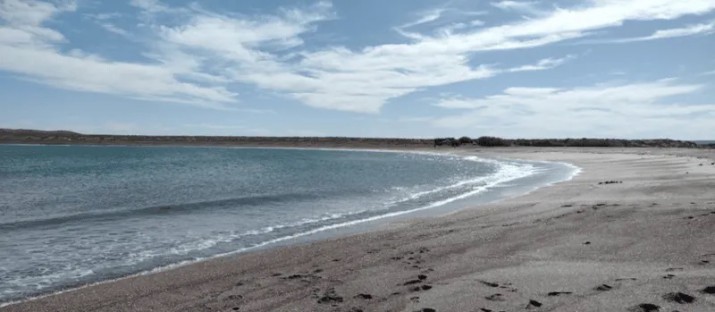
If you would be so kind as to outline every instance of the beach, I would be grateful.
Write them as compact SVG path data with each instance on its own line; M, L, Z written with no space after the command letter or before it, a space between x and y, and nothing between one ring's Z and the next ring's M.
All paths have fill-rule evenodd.
M715 154L705 149L611 148L469 148L439 149L451 153L524 160L566 162L582 168L580 174L568 181L541 188L528 194L493 203L475 206L444 216L398 221L366 233L221 257L150 274L140 275L69 291L3 307L0 311L484 311L715 311Z

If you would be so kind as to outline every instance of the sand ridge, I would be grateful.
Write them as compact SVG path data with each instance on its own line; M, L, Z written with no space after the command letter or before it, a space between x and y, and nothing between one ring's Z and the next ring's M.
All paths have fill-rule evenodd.
M219 258L149 275L137 276L6 307L2 311L485 311L715 311L715 158L710 150L682 149L593 149L506 148L502 149L458 149L456 153L494 156L521 159L571 162L584 170L573 180L540 189L527 195L492 204L470 208L444 217L415 220L370 233Z

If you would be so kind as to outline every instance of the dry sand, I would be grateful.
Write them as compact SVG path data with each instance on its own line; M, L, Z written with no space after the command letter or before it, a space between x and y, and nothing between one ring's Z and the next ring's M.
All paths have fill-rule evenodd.
M715 150L623 149L511 149L462 150L458 153L488 154L521 159L566 161L581 167L583 172L571 181L543 188L524 196L468 209L447 216L393 224L390 228L353 236L214 259L154 274L128 278L2 308L2 311L615 311L715 311ZM604 181L619 181L623 183L599 184Z

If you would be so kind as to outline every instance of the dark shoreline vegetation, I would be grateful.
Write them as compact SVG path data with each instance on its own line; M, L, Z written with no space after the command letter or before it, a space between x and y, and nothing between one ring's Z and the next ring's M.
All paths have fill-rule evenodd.
M616 139L583 138L573 139L508 139L485 136L473 139L469 137L426 139L392 138L317 137L268 137L246 136L168 136L85 134L69 131L51 131L16 129L0 129L0 144L66 144L89 145L198 145L255 146L330 147L376 147L395 148L480 146L485 147L529 146L534 147L628 147L699 148L715 148L715 143L699 144L694 142L666 139L632 140Z

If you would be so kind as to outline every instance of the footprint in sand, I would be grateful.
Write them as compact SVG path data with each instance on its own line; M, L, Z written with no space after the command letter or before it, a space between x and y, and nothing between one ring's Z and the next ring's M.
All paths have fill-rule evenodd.
M678 271L682 271L685 269L678 267L674 267L676 268L669 268L665 270L667 272Z
M498 293L484 297L484 298L490 301L505 301L505 300L502 294Z
M636 306L632 307L627 310L630 312L653 312L660 311L660 306L654 304L648 303L643 303Z
M608 291L612 289L613 287L609 285L605 284L603 284L594 288L595 290L600 291Z
M569 295L573 293L569 291L553 291L555 292L550 292L546 295L549 296L554 296Z
M675 302L681 304L686 304L694 302L696 298L690 295L680 292L672 292L674 293L669 293L664 295L663 297L666 301Z
M479 282L487 286L497 288L495 287L499 287L499 285L500 284L491 282L485 281L481 281Z
M327 303L342 303L344 298L340 296L336 293L334 288L328 288L330 289L326 290L322 297L319 298L318 303L322 304Z
M532 301L531 299L526 307L526 309L537 308L542 306L543 304L537 301L532 299Z

